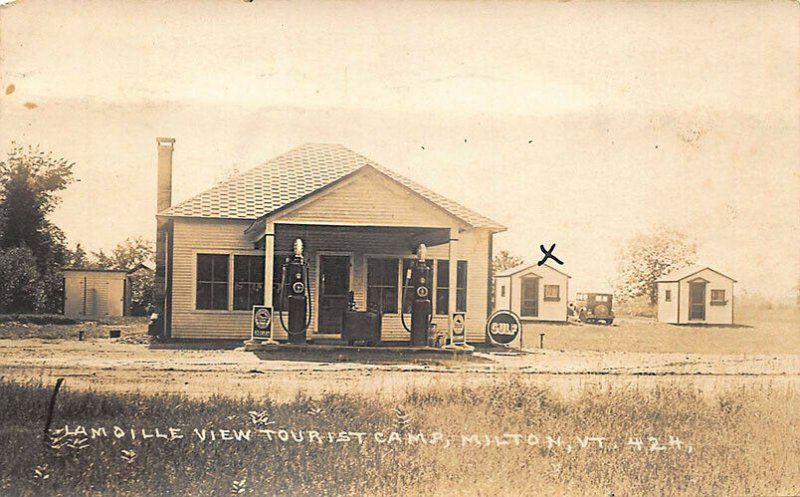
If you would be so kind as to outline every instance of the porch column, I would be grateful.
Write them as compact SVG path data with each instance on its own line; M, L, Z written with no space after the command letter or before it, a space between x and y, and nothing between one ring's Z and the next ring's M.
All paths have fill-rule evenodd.
M457 293L458 239L453 236L458 234L451 228L448 249L448 257L449 261L448 266L449 270L448 287L448 330L445 331L448 338L453 328L453 321L452 317L454 312L456 312Z
M275 227L273 222L267 222L265 228L265 261L264 268L265 272L264 277L264 305L272 307L273 305L273 294L272 290L273 286L273 272L274 250Z

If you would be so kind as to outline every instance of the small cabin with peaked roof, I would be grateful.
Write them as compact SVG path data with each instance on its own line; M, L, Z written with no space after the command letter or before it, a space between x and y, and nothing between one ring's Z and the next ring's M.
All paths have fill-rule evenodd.
M716 324L729 325L734 323L734 279L708 267L698 266L691 266L671 272L657 279L658 321L673 324Z
M507 228L343 146L335 144L304 144L174 206L171 202L173 138L158 138L158 187L156 285L164 313L164 333L167 337L193 339L244 339L249 337L252 305L271 305L279 310L280 264L291 253L294 239L302 239L309 268L312 306L308 338L339 338L349 291L353 291L357 310L374 309L381 310L383 341L407 342L410 337L401 324L401 313L410 311L402 305L402 280L419 244L425 243L432 275L429 291L433 306L433 321L441 332L449 330L452 311L466 311L466 336L469 341L485 341L485 322L490 309L492 235ZM277 340L288 338L283 329L276 325L274 335Z
M527 266L519 266L508 269L495 275L495 305L496 309L510 310L517 314L522 321L566 321L568 317L568 284L571 277L565 273L556 269L548 264L535 264Z

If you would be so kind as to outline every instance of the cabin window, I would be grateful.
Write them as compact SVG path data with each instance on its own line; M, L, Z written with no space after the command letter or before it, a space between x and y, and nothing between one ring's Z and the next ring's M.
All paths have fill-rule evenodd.
M436 311L436 315L448 315L449 311L449 260L437 260ZM467 261L457 261L457 270L456 303L456 312L466 312L466 308L467 292L466 288L467 282Z
M544 285L544 301L560 301L560 285Z
M505 297L506 295L506 287L505 285L501 285L501 297Z
M713 289L710 291L711 301L711 305L726 305L725 294L725 290L717 290Z
M196 308L200 310L228 310L228 278L229 256L226 254L222 255L218 254L197 254L196 281Z
M398 309L398 271L399 261L395 258L371 258L367 260L367 305L368 309L375 309L382 313L391 314L396 314Z
M250 310L255 305L263 305L264 299L264 256L240 255L234 255L233 303L233 310Z
M671 296L671 290L665 290L665 302L670 302L672 301Z

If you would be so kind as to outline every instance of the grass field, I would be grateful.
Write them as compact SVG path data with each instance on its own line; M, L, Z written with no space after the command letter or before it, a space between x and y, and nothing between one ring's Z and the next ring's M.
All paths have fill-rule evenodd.
M539 345L539 334L544 333L545 347L550 349L625 352L736 354L800 354L800 308L788 308L772 311L765 309L745 308L738 309L735 326L680 326L661 323L652 318L619 316L612 326L569 323L571 324L524 323L524 347L536 349Z
M0 446L14 449L0 451L0 495L343 495L364 496L440 495L529 496L552 495L640 496L797 495L800 491L800 436L795 429L800 396L796 390L739 389L719 392L712 398L701 398L692 389L670 388L639 392L627 390L588 389L579 397L568 402L546 390L506 379L487 389L457 389L444 394L413 390L399 403L385 403L367 393L329 396L313 402L301 396L286 404L276 404L263 397L237 401L219 398L200 403L173 396L118 395L71 391L65 386L58 399L53 427L76 432L78 424L87 428L87 436L61 434L44 445L41 440L50 389L41 385L0 382ZM158 427L161 434L180 428L181 439L142 438L141 429L152 435ZM251 430L251 440L221 440L227 430ZM201 441L193 429L216 430L216 441ZM105 427L111 434L92 438L90 428ZM273 430L273 441L255 432L258 428ZM330 442L329 431L339 440L346 431L350 441ZM582 437L603 437L603 447ZM114 425L126 431L120 439L112 432ZM320 432L321 442L311 438L309 430ZM287 430L287 442L280 441L281 430Z
M422 364L372 364L352 359L272 359L239 350L223 350L187 344L149 344L144 320L55 324L4 320L0 328L0 440L0 496L142 495L565 496L707 496L730 495L775 496L800 495L800 435L796 428L800 402L799 321L797 313L741 312L741 327L675 327L639 317L621 317L613 327L547 324L526 326L526 346L536 350L520 355L482 353L479 361ZM55 377L67 378L56 404L53 428L71 427L42 443L47 405ZM164 439L171 428L180 430L184 438ZM243 433L250 429L250 440L225 440ZM122 339L108 339L111 329L122 330ZM538 350L538 332L545 333L544 350ZM272 441L257 429L272 430Z

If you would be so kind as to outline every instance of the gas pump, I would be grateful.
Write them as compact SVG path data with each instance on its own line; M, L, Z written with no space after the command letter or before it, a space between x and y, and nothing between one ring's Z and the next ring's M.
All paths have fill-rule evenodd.
M279 319L282 327L289 336L289 342L293 344L306 344L306 332L311 322L311 297L308 272L308 266L303 257L303 242L299 238L294 241L294 254L291 260L286 260L282 266L281 277L281 284L279 296L281 304L279 312ZM288 309L288 326L284 322L283 309ZM290 288L287 295L287 286Z
M418 259L406 273L403 290L403 308L408 301L408 289L413 288L413 293L411 305L411 319L410 328L406 323L405 316L401 308L401 318L402 324L406 331L411 334L411 346L427 346L433 316L432 309L432 304L428 288L431 278L431 269L425 264L426 248L424 244L420 244L417 253Z

